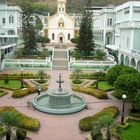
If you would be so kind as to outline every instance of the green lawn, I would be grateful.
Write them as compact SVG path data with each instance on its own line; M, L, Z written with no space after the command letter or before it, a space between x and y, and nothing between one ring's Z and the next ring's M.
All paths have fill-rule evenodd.
M7 94L8 93L0 91L0 97L1 97Z
M130 126L125 130L121 133L122 139L123 140L140 140L140 122L136 121L129 121Z
M111 85L106 81L99 81L98 84L99 89L105 91L114 89L112 85ZM94 83L90 86L96 87L96 84Z
M21 81L19 80L10 80L8 84L5 84L4 80L0 80L0 88L4 88L13 90L20 89L21 85ZM25 86L25 85L24 84L24 86Z

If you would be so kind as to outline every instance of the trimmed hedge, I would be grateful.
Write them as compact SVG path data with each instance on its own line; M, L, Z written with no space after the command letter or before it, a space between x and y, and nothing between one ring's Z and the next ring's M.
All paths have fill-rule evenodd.
M20 73L6 74L2 74L0 75L0 79L4 79L4 77L8 75L8 78L10 79L14 79L18 80L16 79L21 79L21 73L19 72ZM39 74L28 73L24 72L26 73L23 73L23 78L26 79L30 79L39 78L38 75ZM50 75L46 74L48 75L44 75L44 78L48 79L49 77L50 79Z
M18 115L17 120L19 123L17 123L18 127L33 131L35 131L39 130L40 126L40 123L38 119L35 119L31 117L26 116L26 115L21 113L18 111L13 107L0 107L0 114L6 112L12 112L17 114Z
M20 98L26 96L30 94L37 93L38 91L38 87L37 86L35 87L29 87L24 89L20 89L13 92L12 97L15 98ZM41 91L45 91L47 87L47 85L43 85L45 84L41 85Z
M108 99L108 97L107 93L106 93L103 91L91 88L84 87L77 85L72 85L72 90L74 91L83 93L91 95L96 97L100 99Z
M97 79L97 73L96 72L94 73L82 73L78 75L80 75L80 79ZM101 80L106 80L106 73L104 72L98 72L98 79ZM72 74L70 77L72 80L74 78Z
M103 110L99 112L94 115L90 116L84 118L79 121L79 126L80 130L85 131L90 131L92 129L93 123L99 120L99 118L100 118L107 115L112 116L110 117L115 118L119 113L119 112L118 108L114 106L109 106L111 107L107 107L103 109Z

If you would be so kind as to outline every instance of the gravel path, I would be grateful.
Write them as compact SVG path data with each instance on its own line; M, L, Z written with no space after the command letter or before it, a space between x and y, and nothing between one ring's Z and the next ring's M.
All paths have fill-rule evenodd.
M20 99L15 99L11 98L11 93L9 93L9 94L0 98L0 106L15 106L20 112L24 113L29 116L34 117L40 120L41 126L40 130L36 133L28 132L28 136L32 138L32 140L57 140L55 139L64 140L85 140L86 133L81 132L78 127L79 120L84 117L87 116L94 114L101 110L105 107L110 106L116 106L120 109L122 108L122 104L116 100L117 99L112 98L108 100L100 100L94 97L88 95L77 93L77 94L81 95L85 98L87 102L88 108L80 112L74 114L68 115L56 115L46 114L38 111L31 107L27 106L28 101L32 102L32 100L37 94L30 95ZM62 83L62 88L66 89L70 91L71 91L69 77L70 72L66 71L49 71L51 72L47 72L51 75L51 80L50 82L49 89L58 88L58 83L57 85L56 81L58 78L59 73L63 74L62 75L62 79L65 81L63 85ZM120 121L120 116L118 118ZM128 107L125 109L128 110Z

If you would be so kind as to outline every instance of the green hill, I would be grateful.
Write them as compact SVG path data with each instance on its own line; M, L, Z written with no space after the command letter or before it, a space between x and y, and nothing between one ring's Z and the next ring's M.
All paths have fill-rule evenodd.
M73 13L81 13L83 10L87 1L88 0L67 0L67 12L70 13L68 12ZM93 6L101 6L114 5L118 5L128 1L131 1L129 0L93 0ZM49 6L47 7L51 7L49 8L54 10L55 9L56 9L57 4L57 0L31 0L35 3L44 3L42 4ZM17 1L15 0L8 0L6 1L14 3ZM5 0L0 0L0 1L4 1ZM140 1L140 0L136 0L136 1Z

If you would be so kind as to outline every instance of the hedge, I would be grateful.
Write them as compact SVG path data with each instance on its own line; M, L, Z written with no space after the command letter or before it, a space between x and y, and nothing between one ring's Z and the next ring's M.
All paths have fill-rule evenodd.
M99 118L103 117L104 116L108 115L114 118L119 114L119 112L118 108L114 106L109 106L111 107L107 107L103 109L103 110L99 112L94 115L90 116L84 118L79 121L79 126L80 130L85 131L90 131L92 129L93 123L99 120Z
M7 75L9 78L10 79L17 79L15 80L20 79L21 79L21 73L15 73L11 74L2 74L0 75L0 79L5 79L3 78ZM39 78L38 74L28 73L23 73L23 78L26 79L30 79ZM44 75L44 78L50 78L50 75Z
M38 89L37 85L36 87L30 87L23 89L15 90L12 95L13 98L20 98L26 96L30 94L37 93ZM41 91L45 91L47 87L47 85L43 85L45 84L41 85Z
M97 79L97 72L93 73L82 73L78 75L80 75L80 79ZM98 72L98 79L101 80L106 80L106 73L104 72ZM70 77L72 80L74 78L72 74Z
M108 99L108 97L107 93L106 93L103 91L92 88L84 87L77 85L72 85L72 90L74 91L83 93L91 95L96 97L100 99Z
M8 94L8 93L2 90L0 90L0 97L4 96L4 95Z
M18 111L13 107L0 107L0 114L6 112L10 112L15 113L19 116L16 118L18 122L17 125L18 127L33 131L35 131L39 130L40 126L40 123L38 119L35 119L31 117L26 116L26 115L21 113Z

